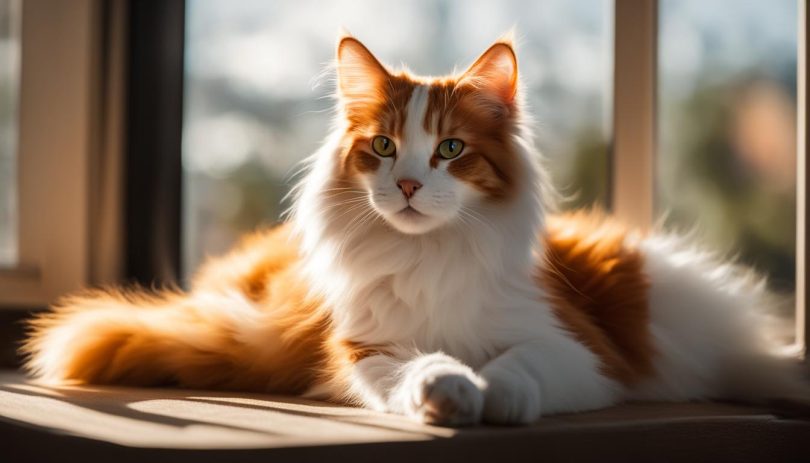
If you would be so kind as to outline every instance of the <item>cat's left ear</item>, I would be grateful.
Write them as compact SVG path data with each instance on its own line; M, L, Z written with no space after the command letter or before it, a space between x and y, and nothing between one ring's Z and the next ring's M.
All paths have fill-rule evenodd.
M472 86L483 94L508 107L512 106L515 102L518 86L518 75L517 58L511 38L506 38L498 41L489 48L463 73L459 80L459 84Z

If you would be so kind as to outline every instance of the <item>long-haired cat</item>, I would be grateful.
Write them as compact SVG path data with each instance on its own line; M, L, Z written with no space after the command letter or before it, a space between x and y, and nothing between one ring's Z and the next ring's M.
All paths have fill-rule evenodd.
M43 382L160 385L297 394L405 414L425 422L449 425L531 422L546 414L594 409L627 400L687 400L725 398L759 401L773 396L802 395L807 391L791 361L774 356L761 311L771 302L762 282L747 272L696 251L678 237L633 234L598 214L547 215L552 194L521 105L516 54L510 39L497 41L460 75L427 79L382 65L360 41L346 35L337 43L337 125L322 147L308 160L306 175L296 188L288 223L248 237L230 255L209 261L197 274L190 291L93 290L68 297L34 321L25 348L28 369Z

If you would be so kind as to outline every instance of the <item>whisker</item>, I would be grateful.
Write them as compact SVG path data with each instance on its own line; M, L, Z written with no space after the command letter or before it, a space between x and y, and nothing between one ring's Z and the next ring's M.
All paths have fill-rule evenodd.
M350 241L354 239L356 233L362 230L365 224L370 223L370 220L376 219L377 212L372 208L367 211L353 221L348 228L346 234L339 244L336 251L337 253L338 265L342 264L345 253L344 252L346 247Z
M463 207L459 209L459 212L469 218L474 220L486 228L490 231L494 233L496 232L495 228L485 219L481 216L471 209L467 207Z

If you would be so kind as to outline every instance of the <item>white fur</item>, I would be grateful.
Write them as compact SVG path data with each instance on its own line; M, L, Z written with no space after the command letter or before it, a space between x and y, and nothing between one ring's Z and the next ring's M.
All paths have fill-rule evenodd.
M765 281L749 270L723 262L711 254L691 246L685 238L672 235L658 235L644 241L642 245L646 260L646 269L652 284L650 295L651 331L658 354L656 361L658 376L629 392L630 398L639 399L683 401L699 399L726 398L758 401L779 396L800 396L807 393L807 387L800 379L797 360L777 356L776 321L770 314L780 302L766 291Z
M298 188L291 218L303 242L304 268L316 291L328 300L339 336L368 345L385 345L392 355L376 355L356 363L349 390L335 390L320 384L309 395L347 396L372 408L407 414L424 421L452 424L531 422L544 414L600 408L627 398L685 400L730 395L729 383L743 379L753 386L740 395L784 392L783 384L798 385L765 351L750 322L764 295L761 287L669 238L651 238L643 244L652 285L652 331L658 354L658 376L631 391L601 374L596 356L559 326L533 280L534 256L540 255L537 231L543 226L545 180L529 131L521 125L512 134L512 144L520 157L522 178L515 179L520 193L510 203L491 206L474 189L448 174L445 162L431 170L429 160L440 140L422 127L428 91L420 86L412 94L403 139L396 139L397 158L380 158L381 168L363 178L362 189L338 188L333 184L343 127L337 127L325 145L309 161L309 172ZM412 178L424 184L409 203L427 217L410 218L397 214L409 204L395 185L399 178Z
M422 355L404 353L400 356L378 355L365 359L358 364L354 370L352 378L353 392L362 397L367 406L382 411L391 411L408 415L423 421L457 425L475 424L481 420L484 402L483 390L486 384L471 368L452 357L441 353Z

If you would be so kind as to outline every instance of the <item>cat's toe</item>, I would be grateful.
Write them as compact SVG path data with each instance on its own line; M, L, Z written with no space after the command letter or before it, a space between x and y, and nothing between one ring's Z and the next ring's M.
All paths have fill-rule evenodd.
M478 385L465 375L457 374L448 374L427 379L423 384L417 407L417 412L425 423L447 426L468 426L480 422L484 403L484 397Z
M493 424L506 425L528 424L540 419L540 396L539 387L535 382L517 375L499 375L491 378L486 378L488 383L485 392L485 401L483 413L483 421Z

